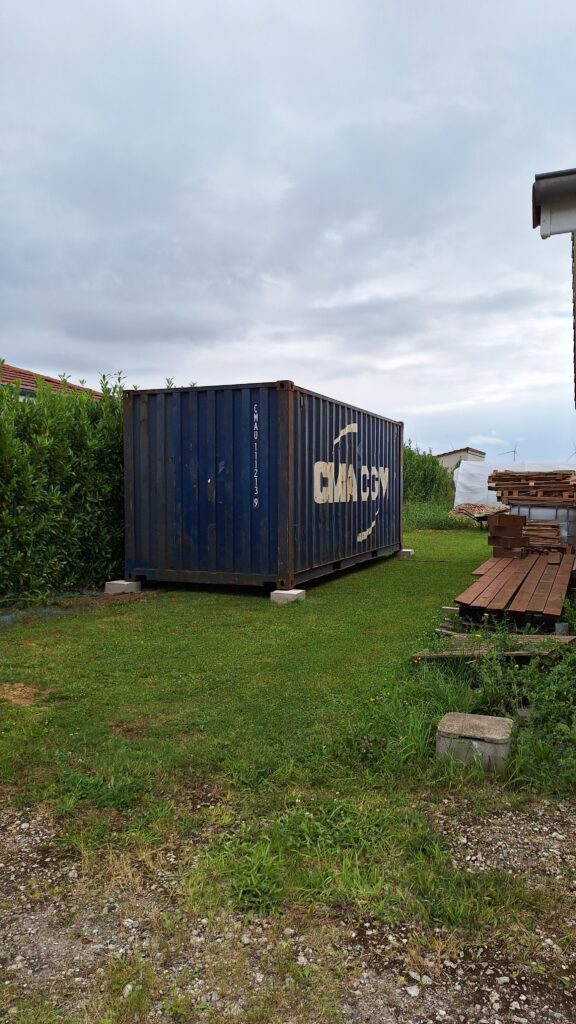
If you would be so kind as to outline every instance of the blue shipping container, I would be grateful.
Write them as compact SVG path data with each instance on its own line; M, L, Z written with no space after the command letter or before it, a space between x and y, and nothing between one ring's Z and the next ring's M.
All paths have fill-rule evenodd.
M403 425L297 387L290 380L272 383L125 392L124 397L126 548L125 578L132 579L248 585L270 584L288 590L297 583L397 551L401 548L402 456Z

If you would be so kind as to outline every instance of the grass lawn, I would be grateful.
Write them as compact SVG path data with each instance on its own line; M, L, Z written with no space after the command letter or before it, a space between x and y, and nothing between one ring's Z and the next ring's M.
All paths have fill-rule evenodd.
M297 786L318 787L333 783L335 772L349 788L364 784L362 766L344 755L344 744L367 714L370 698L386 689L401 693L409 674L408 655L429 640L443 604L450 601L487 550L484 533L427 533L405 538L416 547L416 557L408 561L389 560L310 587L305 602L279 609L261 594L182 589L162 592L148 599L13 628L0 633L0 682L26 684L40 689L41 701L30 708L2 706L0 778L27 801L47 801L90 846L100 835L83 828L90 809L119 811L122 827L131 831L157 812L170 813L170 804L186 781L215 778L232 787Z
M389 560L309 587L305 602L278 608L260 594L177 589L47 620L34 620L0 632L0 694L17 685L35 695L28 707L0 700L0 783L7 807L39 809L56 823L57 844L64 856L79 852L87 878L115 858L151 858L168 849L178 853L178 913L259 915L359 922L367 915L383 925L455 932L462 941L508 941L501 928L528 936L547 919L556 898L553 889L528 887L518 875L495 869L476 874L457 866L430 808L467 794L479 815L503 801L522 806L528 790L547 786L546 755L540 775L528 776L518 756L505 776L483 780L477 771L436 762L433 753L434 726L445 710L468 710L474 699L467 683L433 669L410 667L409 654L430 643L441 608L466 586L470 571L488 555L486 534L473 530L418 531L404 539L417 553L411 561ZM148 1020L148 1004L128 1001L119 1011L107 1004L93 1015L65 1020L124 1021ZM26 999L18 1004L21 1021L60 1019L53 1009L29 1010ZM190 1002L179 1016L173 1005L165 1019L197 1020ZM102 1000L118 989L118 978L107 973ZM247 1020L285 1020L270 1008ZM326 1006L307 1019L332 1019Z

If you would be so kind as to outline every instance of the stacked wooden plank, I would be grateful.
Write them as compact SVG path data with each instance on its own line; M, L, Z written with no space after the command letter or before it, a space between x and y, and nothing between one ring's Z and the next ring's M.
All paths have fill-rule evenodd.
M570 470L558 470L545 472L515 471L495 471L488 477L488 489L496 491L498 500L506 504L525 504L547 506L576 507L576 473Z
M546 522L540 522L528 521L523 531L523 542L524 546L527 551L555 551L567 553L574 553L574 546L561 538L559 525L556 521Z
M524 553L523 533L526 522L526 517L507 513L499 513L488 517L488 542L493 548L494 557L521 557Z
M503 613L521 616L560 619L575 562L574 555L553 551L541 554L533 553L521 558L509 557L505 558L493 557L476 570L476 581L455 599L461 611L471 611L475 613Z
M543 521L537 522L533 521L529 521L523 529L523 537L531 542L544 544L549 541L552 544L561 540L559 528L559 524L555 521Z

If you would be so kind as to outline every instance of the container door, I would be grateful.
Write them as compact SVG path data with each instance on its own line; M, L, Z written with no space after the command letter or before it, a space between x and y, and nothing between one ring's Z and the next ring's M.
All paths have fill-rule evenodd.
M127 577L224 583L260 583L277 579L277 432L276 393L273 387L266 385L181 389L125 395L126 532L126 569Z

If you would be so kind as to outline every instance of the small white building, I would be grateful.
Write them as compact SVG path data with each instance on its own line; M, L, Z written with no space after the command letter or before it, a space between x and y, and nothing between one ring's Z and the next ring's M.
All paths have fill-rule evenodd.
M486 452L469 447L458 449L438 454L435 456L444 467L451 471L459 466L461 462L468 461L484 461L486 456Z

